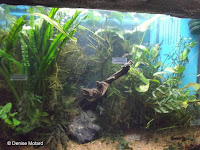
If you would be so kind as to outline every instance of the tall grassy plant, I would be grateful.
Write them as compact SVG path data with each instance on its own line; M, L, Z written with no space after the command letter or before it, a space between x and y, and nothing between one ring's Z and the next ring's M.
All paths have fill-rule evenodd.
M22 73L22 68L21 64L19 60L16 60L16 57L13 52L19 36L18 36L21 31L24 24L26 23L24 19L25 19L26 16L25 15L21 17L15 22L15 23L8 34L5 35L7 36L2 37L1 41L1 45L0 47L3 49L0 49L0 55L1 59L0 70L1 73L5 79L15 98L18 102L20 99L20 97L16 90L16 89L12 81L10 81L10 74L16 73L16 68L17 66L17 71L18 73Z
M18 19L8 34L1 39L2 43L0 47L0 58L1 56L0 73L2 74L10 88L16 100L19 101L14 105L17 105L19 110L19 118L22 123L18 129L18 131L25 133L29 132L38 126L40 126L40 118L44 112L44 101L48 98L51 91L48 87L49 87L48 77L54 74L55 66L57 57L62 47L71 39L76 40L73 36L76 30L76 28L80 23L75 24L75 20L77 20L80 13L80 11L76 11L76 13L65 23L63 27L54 19L55 15L59 8L53 8L50 12L48 16L38 13L34 13L34 9L31 7L30 14L31 12L30 22L29 26L22 28L27 22L24 20L26 16L22 16L22 17ZM22 81L18 82L10 80L10 74L27 74L27 81ZM33 16L40 17L39 23L35 21ZM26 100L25 104L23 100L25 96L32 98ZM20 45L20 49L16 52L16 44ZM36 115L37 121L33 121ZM38 99L37 97L41 97ZM29 109L22 109L27 108Z

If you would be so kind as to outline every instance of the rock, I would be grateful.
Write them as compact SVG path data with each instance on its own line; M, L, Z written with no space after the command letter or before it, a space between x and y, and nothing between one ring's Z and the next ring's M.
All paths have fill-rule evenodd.
M75 117L72 122L68 127L70 132L70 134L77 142L81 144L84 143L89 142L97 138L98 137L98 133L100 130L101 129L99 125L95 124L95 123L97 120L97 115L93 112L90 110L89 110L85 112L83 111L81 111L78 116Z

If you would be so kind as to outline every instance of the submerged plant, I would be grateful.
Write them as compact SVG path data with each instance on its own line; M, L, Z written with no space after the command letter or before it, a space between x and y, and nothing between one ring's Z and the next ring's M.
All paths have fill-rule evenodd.
M0 53L1 60L0 69L0 73L4 78L13 95L15 100L13 104L17 107L18 113L17 117L21 124L14 130L19 134L28 134L33 132L31 131L38 131L42 128L43 129L48 126L47 132L51 133L53 129L51 130L52 126L66 125L68 122L72 108L68 107L74 102L69 98L57 96L62 88L62 86L58 78L56 62L63 46L66 46L66 43L71 40L77 41L73 36L76 31L76 27L80 24L80 21L76 22L81 11L76 11L74 15L62 26L54 19L54 17L59 8L52 8L48 16L40 13L34 13L34 9L31 7L30 12L31 17L29 22L25 21L25 16L20 17L15 23L11 30L1 38ZM13 81L9 78L14 74L21 75L25 75L27 80L21 81ZM59 135L56 135L56 140L59 136L63 137L63 134L68 135L63 133ZM34 16L41 17L34 21ZM59 99L54 105L54 98ZM52 114L56 115L55 119L52 120ZM20 46L18 50L16 53L16 45ZM59 113L64 111L65 115L60 115ZM65 113L69 111L70 113ZM62 121L66 119L66 121Z
M159 59L159 55L160 51L158 43L152 47L148 47L141 45L133 45L132 51L130 53L133 58L133 64L129 71L129 75L124 77L120 82L116 82L114 86L108 91L108 95L106 101L103 105L104 112L102 115L108 120L107 123L112 125L114 129L130 128L137 125L142 126L146 126L146 128L153 127L164 127L169 126L167 127L187 126L196 113L194 113L195 109L198 105L199 100L192 92L196 93L198 89L199 85L190 83L183 88L179 88L180 82L183 77L183 73L186 65L188 61L188 55L191 49L195 44L195 42L191 42L189 43L182 43L181 48L177 54L177 51L171 52L169 56L165 59L175 58L169 63L171 64L166 64ZM191 91L188 87L196 87L195 91Z

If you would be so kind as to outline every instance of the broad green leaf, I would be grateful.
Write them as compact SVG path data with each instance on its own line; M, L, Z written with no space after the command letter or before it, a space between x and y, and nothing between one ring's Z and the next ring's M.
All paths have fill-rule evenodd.
M171 78L167 79L166 83L169 85L175 85L177 83L177 79L174 77L169 77Z
M141 62L137 61L137 64L136 62L135 67L138 67L139 66Z
M137 58L135 59L140 59L143 53L141 51L137 51L135 57Z
M13 121L14 126L16 126L20 124L20 121L14 118L12 119Z
M167 111L166 108L162 107L161 107L160 108L161 112L164 113L169 113L168 109Z
M181 105L181 107L185 108L189 107L187 106L189 105L187 101L184 101Z
M167 71L171 73L176 73L175 69L171 67L167 67L166 69L165 67L165 71Z
M152 22L153 22L158 19L161 15L156 15L154 16L149 19L145 21L141 24L135 27L135 29L131 32L134 32L139 31L144 32L148 29Z
M1 114L0 113L0 118L4 120L5 119L7 118L7 115L3 110Z
M184 50L180 55L180 60L183 61L188 57L188 55L191 50L188 48Z
M159 80L153 79L151 79L151 81L156 83L159 84L160 84Z
M157 72L152 75L155 76L159 76L157 75L168 74L165 72L160 71L162 72Z
M2 109L5 113L9 113L10 112L12 107L12 103L8 103L4 106L3 107Z
M42 112L41 115L41 117L44 117L50 115L48 113L44 112Z
M177 66L174 68L177 73L183 73L181 72L185 71L186 68L183 66L177 65L179 66Z
M141 85L138 87L136 87L136 90L139 92L144 92L148 91L149 87L149 84L145 85Z
M5 118L5 122L10 125L14 124L13 123L8 117L6 120Z
M145 77L143 74L144 73L139 73L140 80L144 83L147 84L149 84L149 80L146 78Z
M123 13L115 11L111 13L112 16L121 23L123 22Z
M133 56L137 51L136 47L133 45L131 53Z
M102 16L99 12L95 11L90 11L88 12L88 16L87 23L90 25L96 24L95 25L99 23L101 21L102 17Z
M160 109L156 108L154 108L155 111L159 113L162 113Z
M157 61L153 66L155 69L161 66L162 64L162 62L161 61Z
M193 87L196 91L200 89L200 84L192 82L188 83L188 84L184 86L184 88Z
M159 44L156 44L152 49L150 53L150 56L153 61L158 55L159 53Z
M150 54L149 50L150 49L142 45L136 45L134 46L140 49L149 54Z
M199 42L190 42L187 46L191 48L192 48Z

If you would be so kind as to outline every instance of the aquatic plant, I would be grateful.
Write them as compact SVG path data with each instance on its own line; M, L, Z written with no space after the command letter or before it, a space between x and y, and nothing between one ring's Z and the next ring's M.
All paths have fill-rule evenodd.
M34 9L32 7L30 11L31 15L29 22L25 21L25 16L20 17L15 23L11 30L1 38L0 52L1 60L0 70L1 74L5 79L7 84L12 92L16 101L12 104L17 106L18 112L17 118L19 119L21 123L15 130L17 133L24 134L31 133L31 131L46 127L48 125L53 124L50 118L50 112L55 111L55 113L59 113L54 109L49 109L48 107L54 104L49 104L54 101L46 101L51 98L59 92L55 90L55 81L59 80L52 81L53 77L57 79L56 70L56 64L57 58L63 46L70 40L76 40L73 36L76 30L76 28L81 22L75 22L78 18L80 11L76 11L76 13L62 26L57 22L53 19L58 9L54 8L50 11L48 16L38 13L34 13ZM28 77L26 81L11 81L9 77L13 74L24 74ZM56 105L52 108L55 108L61 112L71 111L70 107L57 107L59 100ZM56 119L57 124L62 123L62 121L66 119L66 115L70 113L66 113L65 116L59 115L60 119L58 123ZM40 17L41 19L38 18L35 22L33 15ZM69 100L65 103L74 103ZM69 118L65 121L68 122ZM64 101L67 99L61 99ZM63 110L57 109L62 108ZM25 27L25 23L27 26Z
M183 73L185 69L185 66L188 62L188 55L191 49L196 43L194 42L185 43L180 41L179 47L179 51L170 52L167 58L171 60L169 64L162 63L158 56L160 52L158 43L152 47L148 47L141 45L134 45L131 51L129 52L133 58L133 64L128 76L124 77L121 81L114 84L113 89L109 89L107 98L101 107L103 107L104 111L105 112L101 114L107 119L107 124L112 124L111 128L121 129L124 128L131 128L131 126L139 125L142 126L146 124L148 129L150 126L154 127L158 126L162 127L171 126L187 126L190 120L195 117L195 107L198 107L197 103L199 102L195 95L191 94L191 90L185 88L191 86L196 86L196 90L194 91L196 94L197 90L198 84L193 85L191 83L183 88L179 88L180 81L183 77ZM165 117L165 120L161 119Z
M14 24L17 19L17 17L13 15L10 14L10 9L16 9L16 6L9 5L3 4L1 4L0 7L0 19L5 20L5 24L3 25L1 24L0 26L5 29L8 30L10 27L11 26Z
M3 122L10 126L12 127L10 128L15 128L16 126L20 124L20 121L15 118L16 114L17 116L17 112L11 113L12 105L12 103L8 103L4 106L0 106L0 118L5 121Z
M0 71L2 75L5 79L16 100L19 102L20 101L20 97L16 90L16 89L13 82L11 81L10 80L10 75L12 72L13 74L15 70L20 73L22 73L22 67L19 61L14 58L17 56L13 56L15 46L19 37L18 35L20 31L21 33L22 27L26 22L24 20L25 16L22 16L17 20L11 29L10 32L3 37L2 36L1 43L1 48L0 52L1 60Z

